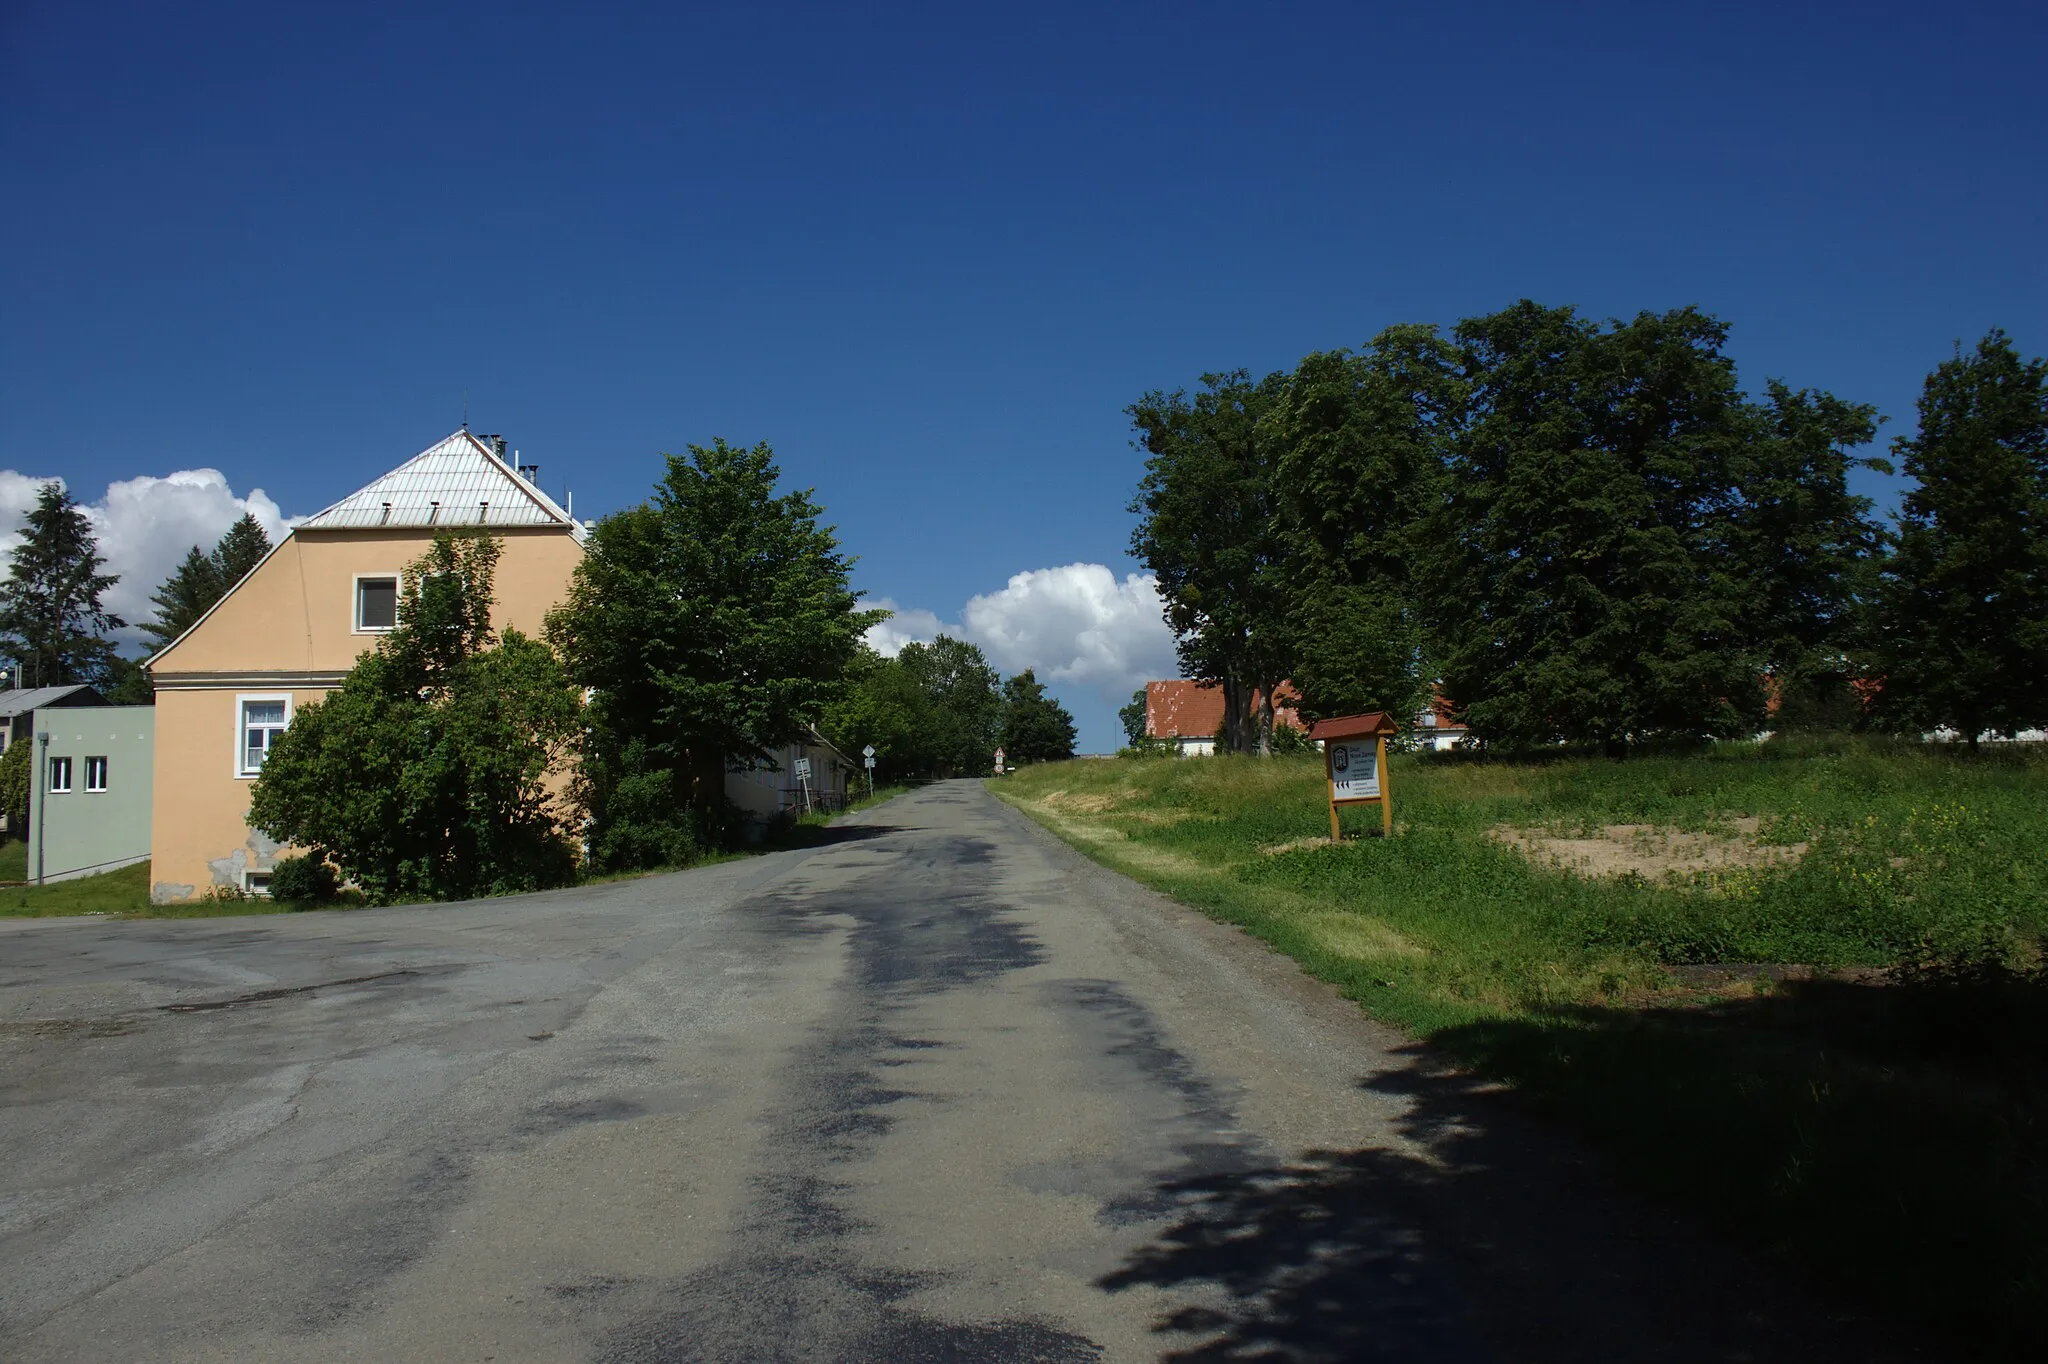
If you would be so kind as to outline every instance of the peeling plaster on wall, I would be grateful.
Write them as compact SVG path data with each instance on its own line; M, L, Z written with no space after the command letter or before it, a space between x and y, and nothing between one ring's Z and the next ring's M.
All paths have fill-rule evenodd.
M243 872L248 871L262 873L272 870L275 858L283 845L254 830L250 830L244 847L237 849L227 857L209 860L208 865L212 874L213 884L242 888L244 883Z
M180 902L190 899L195 888L191 883L156 882L151 888L151 901L155 904L168 904Z

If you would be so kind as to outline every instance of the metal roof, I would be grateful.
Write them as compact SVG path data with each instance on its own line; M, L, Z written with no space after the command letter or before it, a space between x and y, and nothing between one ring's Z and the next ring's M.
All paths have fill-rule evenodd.
M68 703L75 706L100 704L102 697L88 683L20 689L0 690L0 717L24 714L39 708L64 704L67 698L74 698L76 693L87 693L87 697L73 699Z
M297 530L454 527L562 526L581 537L581 529L565 511L493 452L489 445L465 428L456 432L371 483L299 524Z

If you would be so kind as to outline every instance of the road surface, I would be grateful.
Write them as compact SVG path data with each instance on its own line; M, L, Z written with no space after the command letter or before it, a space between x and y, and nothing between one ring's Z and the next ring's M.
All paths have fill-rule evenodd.
M1516 1116L1507 1097L1442 1070L1262 947L1084 861L970 782L939 784L847 821L819 847L576 891L440 907L193 921L0 921L0 1359L37 1360L874 1361L1869 1359L1871 1340L1660 1216L1613 1196L1571 1146Z

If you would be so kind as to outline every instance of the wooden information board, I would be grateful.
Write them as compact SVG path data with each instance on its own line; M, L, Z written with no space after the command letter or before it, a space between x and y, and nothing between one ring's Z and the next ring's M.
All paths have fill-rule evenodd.
M1388 737L1399 731L1384 711L1320 720L1310 729L1310 738L1324 744L1332 841L1341 838L1339 807L1348 804L1380 804L1383 836L1392 836L1392 820L1386 749Z

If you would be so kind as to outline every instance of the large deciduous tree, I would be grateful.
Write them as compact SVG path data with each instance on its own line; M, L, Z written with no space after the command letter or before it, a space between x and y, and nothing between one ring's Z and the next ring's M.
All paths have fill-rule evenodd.
M36 507L29 512L21 541L10 554L10 575L0 583L0 649L17 661L21 685L32 687L75 684L108 685L118 668L118 656L107 634L125 627L125 621L104 609L102 596L120 580L101 571L104 564L89 521L59 481L50 481L39 489Z
M1004 682L1001 743L1008 761L1017 764L1064 760L1073 757L1076 730L1072 715L1047 693L1030 668Z
M1985 732L2007 735L2048 722L2048 360L2023 358L2003 331L1993 330L1967 354L1960 351L1928 376L1918 405L1919 431L1894 443L1894 450L1917 485L1903 498L1896 550L1885 569L1874 647L1881 680L1880 705L1895 725L1953 727L1974 745Z
M499 542L483 536L443 534L405 573L399 623L324 699L300 707L268 755L251 797L250 823L271 837L331 858L372 900L461 898L542 888L574 880L577 858L565 811L549 785L569 759L581 716L580 695L546 645L510 629L495 637L489 619Z
M896 660L922 699L927 759L931 775L950 776L985 774L992 769L994 750L1001 741L1003 702L999 676L976 645L941 634L932 643L910 643L903 648Z
M1416 601L1416 567L1424 535L1443 496L1445 465L1462 419L1466 393L1455 350L1432 326L1398 326L1381 333L1361 353L1329 352L1310 354L1297 366L1264 419L1277 450L1278 515L1287 558L1291 678L1301 698L1297 707L1308 719L1380 709L1402 716L1414 713L1426 692L1423 622Z
M1565 739L1600 742L1614 752L1646 739L1751 733L1763 719L1768 650L1754 632L1736 514L1751 422L1724 347L1726 327L1690 307L1603 328L1572 311L1524 302L1499 313L1462 322L1457 329L1472 412L1450 463L1449 494L1428 582L1444 685L1478 735L1515 744Z
M638 810L662 805L704 836L723 824L724 776L799 738L822 719L875 616L862 610L848 580L851 565L807 490L776 495L779 471L766 443L747 450L719 441L672 456L650 502L604 518L593 528L566 602L549 616L547 630L577 682L595 690L583 776L596 845L624 815L606 795L631 777ZM688 829L654 836L657 845Z
M1198 393L1150 391L1126 410L1148 459L1132 508L1142 518L1132 537L1132 553L1157 576L1165 617L1177 634L1180 661L1188 676L1220 685L1225 705L1224 729L1231 752L1270 751L1273 694L1291 664L1287 610L1290 586L1276 511L1278 445L1261 420L1277 400L1287 376L1277 373L1255 382L1247 371L1203 375Z

